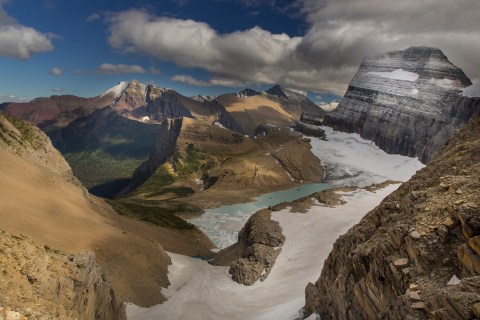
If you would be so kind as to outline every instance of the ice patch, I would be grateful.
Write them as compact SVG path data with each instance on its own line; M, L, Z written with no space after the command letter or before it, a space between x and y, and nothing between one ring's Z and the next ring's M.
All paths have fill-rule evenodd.
M448 282L447 284L448 286L460 284L459 283L462 281L454 274Z
M458 80L452 80L447 78L439 79L435 78L431 78L429 82L433 84L442 87L442 88L451 89L461 88L462 86L461 82Z
M412 82L417 80L419 78L419 74L412 72L406 71L400 68L390 72L367 72L367 74L369 74L379 76L385 78L397 80L410 81Z
M480 97L480 82L478 83L472 84L472 85L467 87L462 90L462 95L468 97Z
M226 129L225 128L225 126L219 122L217 121L213 123L215 124L214 125L218 127Z

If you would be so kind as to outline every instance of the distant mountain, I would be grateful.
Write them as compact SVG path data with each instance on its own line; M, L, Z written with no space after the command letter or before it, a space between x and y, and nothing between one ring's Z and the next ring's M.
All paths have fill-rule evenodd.
M471 85L471 82L461 69L453 65L439 49L427 47L412 47L402 51L397 51L378 56L365 58L356 74L352 80L344 97L333 111L323 113L324 123L342 131L359 133L362 137L373 141L387 152L417 157L425 163L431 160L433 156L459 128L465 125L472 116L480 110L480 98L461 95L463 89Z
M37 98L29 102L19 103L7 102L0 105L0 109L22 119L30 122L45 131L49 131L56 128L64 127L77 118L88 115L94 111L109 105L114 96L111 92L106 94L92 98L84 98L71 95L67 95L59 96L55 95L47 98Z
M2 106L5 110L16 113L27 120L40 124L50 136L55 146L62 152L76 175L92 193L105 197L112 197L118 194L125 195L134 192L151 192L172 183L172 177L189 175L206 176L208 171L215 171L214 177L206 181L206 187L211 187L214 182L227 188L235 188L230 175L226 174L227 167L223 163L224 159L232 157L230 171L250 170L245 161L250 157L256 158L258 153L267 153L274 146L298 139L296 135L283 130L282 137L274 141L270 137L256 141L243 136L247 134L255 135L258 128L267 124L281 130L300 118L304 109L317 108L306 96L276 86L267 93L246 89L237 94L230 94L217 97L199 97L188 98L171 89L149 85L133 80L129 82L122 82L96 97L87 99L71 96L63 96L37 99L31 104L7 104ZM268 182L271 187L290 184L292 178L309 181L319 181L324 176L313 170L302 171L301 161L292 160L295 165L283 167L270 155L258 166L256 178L249 183L238 179L236 183L246 183L249 188L258 188ZM188 146L195 146L196 159L189 158L186 151ZM309 157L309 148L297 153ZM165 163L171 166L172 173L166 174ZM277 170L276 176L271 176L270 170ZM282 157L291 156L287 151ZM270 130L261 132L266 135ZM246 180L250 176L243 174Z
M241 127L244 132L253 135L258 126L267 123L279 125L288 125L299 119L303 112L307 112L316 115L321 111L319 107L304 95L286 89L277 85L264 92L258 92L248 88L234 94L226 94L218 96L215 100L224 105L227 110Z

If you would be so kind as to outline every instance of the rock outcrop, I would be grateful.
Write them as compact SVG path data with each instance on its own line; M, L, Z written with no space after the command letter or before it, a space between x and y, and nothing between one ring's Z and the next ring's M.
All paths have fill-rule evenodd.
M158 130L150 157L139 167L134 171L132 178L126 188L124 189L118 194L119 196L127 194L142 184L171 156L172 156L176 149L176 142L181 132L183 119L168 119L164 120Z
M234 281L248 286L252 285L258 280L262 281L267 278L281 250L281 247L285 241L285 237L282 233L282 229L276 221L271 220L271 210L264 209L259 211L252 215L240 232L238 236L238 242L231 246L219 252L216 256L210 263L217 265L230 265L229 271Z
M352 80L344 97L337 108L322 115L325 124L341 131L360 133L362 137L373 141L386 152L418 157L422 162L427 163L461 127L465 125L471 117L480 110L480 98L474 98L461 95L462 89L472 84L461 69L453 65L439 49L427 47L412 47L402 51L397 51L378 56L365 58L356 74Z
M370 212L355 226L337 240L323 267L321 275L315 284L307 284L305 314L316 312L324 319L472 319L479 316L478 302L480 298L480 252L479 248L480 226L480 196L478 192L480 185L480 116L475 116L447 145L445 149L424 168Z
M85 252L74 255L68 255L47 247L41 247L25 236L19 235L9 235L1 230L0 235L0 250L1 254L0 267L2 274L0 278L0 306L8 319L20 319L20 315L30 319L104 319L119 320L126 319L124 307L117 299L110 285L105 271L96 264L94 254L90 252ZM2 311L0 311L0 318L2 318ZM15 314L19 318L14 318Z

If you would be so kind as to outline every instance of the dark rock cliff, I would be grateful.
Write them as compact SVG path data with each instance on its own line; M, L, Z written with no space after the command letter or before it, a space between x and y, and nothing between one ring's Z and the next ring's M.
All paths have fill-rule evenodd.
M324 124L342 131L359 133L362 137L373 141L386 152L418 157L422 162L427 163L461 127L465 125L472 116L480 110L480 98L469 98L460 95L462 89L472 84L462 70L453 65L439 49L427 47L413 47L402 51L391 52L381 56L365 58L356 74L352 80L344 97L337 108L323 114Z
M183 119L179 118L180 119L167 119L163 121L156 135L156 136L152 151L148 159L139 167L134 171L132 178L126 188L119 192L118 196L125 195L132 191L146 181L169 157L173 155L176 149L176 142L181 132Z
M424 168L370 212L355 226L337 240L324 264L320 277L315 284L308 284L306 291L306 314L316 312L324 319L470 319L480 318L480 196L478 192L480 185L480 116L475 116L447 145L445 149Z

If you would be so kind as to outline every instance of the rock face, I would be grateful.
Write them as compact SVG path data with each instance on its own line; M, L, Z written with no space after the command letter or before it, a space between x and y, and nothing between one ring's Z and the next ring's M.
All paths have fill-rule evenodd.
M24 236L10 235L2 231L0 235L0 249L2 253L2 259L0 259L0 269L3 273L0 279L0 307L10 310L11 315L17 313L35 319L126 319L124 308L117 299L110 285L105 271L96 264L94 254L90 252L85 252L74 255L67 255L47 247L40 247Z
M285 241L285 237L282 233L282 230L277 221L271 221L271 210L264 209L259 211L252 215L240 232L237 243L219 252L215 258L211 263L217 265L230 265L229 273L232 275L232 279L237 282L248 286L252 285L259 279L262 281L267 278L281 250L280 248Z
M306 314L316 312L324 319L471 319L478 316L478 302L480 298L480 252L479 247L480 225L480 196L478 192L480 185L480 116L475 116L447 145L445 149L423 169L388 197L376 208L370 212L355 226L337 240L325 263L320 277L315 284L308 284L306 291Z
M166 119L162 123L156 136L152 151L149 158L139 167L135 171L127 187L121 191L118 195L125 195L143 183L171 156L172 156L176 149L176 142L181 132L183 119Z
M317 137L322 139L326 139L325 131L321 127L323 124L323 118L319 117L312 116L304 112L301 116L299 121L294 122L291 127L297 131L307 135Z
M424 163L430 161L435 153L439 151L458 129L465 125L472 116L480 110L480 99L460 95L462 89L472 84L462 70L453 65L439 49L427 47L412 47L402 51L391 52L381 56L365 58L356 74L352 80L344 97L337 108L330 112L323 114L324 124L342 131L359 133L362 137L373 141L386 152L418 157Z

